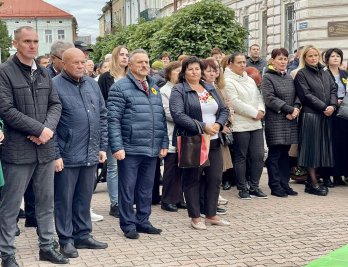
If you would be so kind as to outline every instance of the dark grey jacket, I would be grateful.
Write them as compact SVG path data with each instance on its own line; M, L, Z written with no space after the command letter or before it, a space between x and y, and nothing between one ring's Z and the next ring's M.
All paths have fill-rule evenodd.
M288 120L286 117L287 114L291 114L294 110L295 107L300 108L300 102L296 95L296 92L293 80L289 74L282 74L271 69L268 69L263 77L261 88L263 95L266 108L265 119L265 129L266 141L268 146L279 145L289 145L298 143L297 120Z
M256 67L254 68L258 69L259 73L262 75L264 68L267 67L267 63L265 59L260 58L255 61L250 58L249 57L246 61L246 65L249 67Z
M57 93L52 86L52 81L46 69L42 68L37 64L38 69L31 74L30 67L22 64L15 54L6 62L0 65L0 116L3 120L5 124L5 138L2 149L2 160L9 163L16 164L46 163L54 160L55 156L54 141L50 140L46 144L38 146L27 138L28 135L39 137L45 126L55 131L61 113L61 105Z

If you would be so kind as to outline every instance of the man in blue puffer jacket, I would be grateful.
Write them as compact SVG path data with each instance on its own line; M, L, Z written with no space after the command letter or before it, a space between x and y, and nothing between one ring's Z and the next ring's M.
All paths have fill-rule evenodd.
M141 49L137 49L131 53L129 61L129 71L125 78L121 79L111 87L108 98L109 143L113 155L118 161L119 189L120 226L126 237L132 239L140 238L138 233L161 234L161 229L154 228L149 221L151 211L152 193L157 157L165 157L168 149L168 142L166 121L160 93L155 83L155 80L148 76L150 69L148 56L145 50ZM133 202L135 202L137 210L135 215L133 208Z
M97 241L91 236L92 228L90 213L90 204L93 193L97 164L105 161L107 145L107 112L102 94L97 83L91 78L84 76L85 70L85 57L83 52L76 48L69 48L63 54L64 67L60 75L53 79L53 84L57 91L62 104L62 114L56 130L55 193L55 219L56 229L59 239L61 253L67 257L72 258L79 257L76 248L101 249L106 248L108 244Z

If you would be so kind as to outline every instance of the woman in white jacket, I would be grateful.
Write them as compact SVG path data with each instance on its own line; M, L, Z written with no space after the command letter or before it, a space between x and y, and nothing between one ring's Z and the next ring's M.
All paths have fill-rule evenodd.
M253 79L247 75L245 71L246 65L246 59L244 54L237 52L229 57L227 68L225 70L225 76L226 88L228 95L231 99L234 109L234 123L232 128L234 140L233 147L233 159L240 199L251 199L251 196L262 198L267 198L267 195L262 192L259 187L259 181L262 173L264 162L264 142L262 124L261 120L264 116L265 108L262 96ZM247 170L250 176L249 187L246 177Z

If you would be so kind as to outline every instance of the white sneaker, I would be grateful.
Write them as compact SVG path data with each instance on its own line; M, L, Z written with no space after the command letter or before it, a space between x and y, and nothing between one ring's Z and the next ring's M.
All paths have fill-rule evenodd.
M224 198L220 195L219 196L218 201L218 205L226 205L228 202L228 200Z
M94 222L102 221L104 218L102 215L97 215L99 214L94 213L92 209L90 209L91 221Z

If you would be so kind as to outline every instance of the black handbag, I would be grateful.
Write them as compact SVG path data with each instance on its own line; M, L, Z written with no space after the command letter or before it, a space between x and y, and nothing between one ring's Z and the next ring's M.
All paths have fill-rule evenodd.
M177 136L178 161L178 168L197 168L203 166L208 166L209 162L208 158L210 138L204 134L203 130L198 122L194 120L199 130L199 134L192 136Z
M345 96L343 99L343 100L338 109L336 116L337 116L344 119L348 120L348 96Z
M233 143L233 137L232 130L231 132L227 134L223 133L222 134L222 144L225 146L232 145Z

